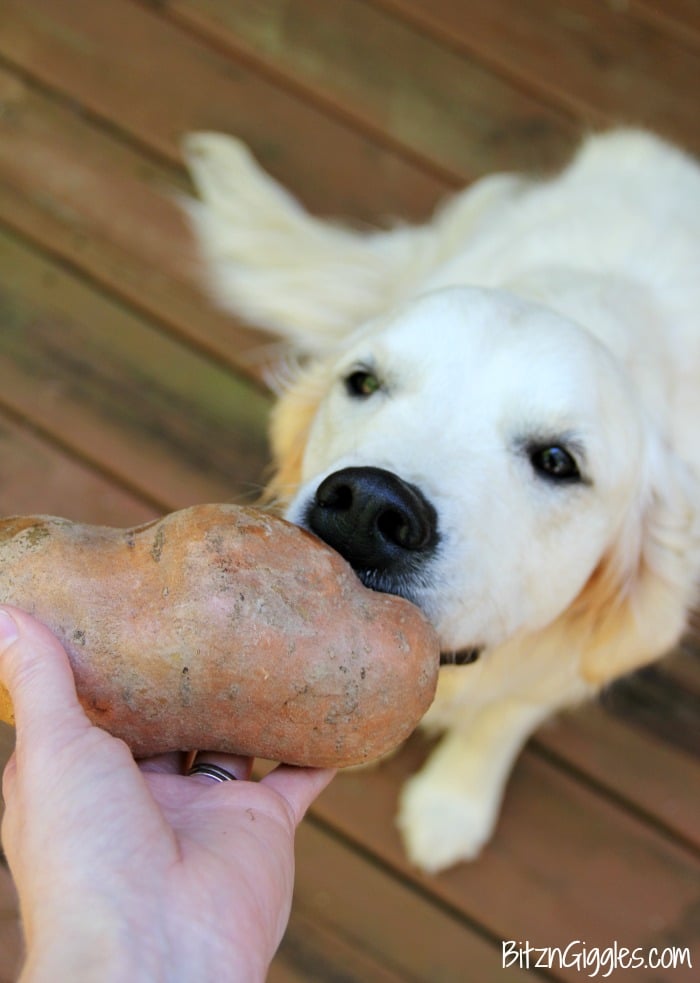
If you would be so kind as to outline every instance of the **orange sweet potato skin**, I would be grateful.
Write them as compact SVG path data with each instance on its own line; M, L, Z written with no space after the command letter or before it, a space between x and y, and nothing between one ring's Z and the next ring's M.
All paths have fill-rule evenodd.
M342 558L302 529L259 510L226 505L192 506L144 526L124 530L87 526L48 516L18 517L0 520L0 603L13 604L37 616L61 639L69 654L81 703L92 721L124 740L138 758L170 750L202 748L262 757L298 765L339 767L369 761L394 748L413 730L433 699L439 664L438 640L418 609L402 599L366 590ZM12 721L12 710L5 690L0 693L0 718Z

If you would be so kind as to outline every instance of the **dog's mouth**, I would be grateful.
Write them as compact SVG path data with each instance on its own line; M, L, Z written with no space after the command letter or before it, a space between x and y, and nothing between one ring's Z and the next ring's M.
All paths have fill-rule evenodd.
M384 571L376 568L364 568L353 565L353 570L364 586L377 592L391 594L402 597L418 607L422 608L419 598L419 592L422 586L419 574L419 569L413 570L407 566L402 573Z
M472 664L480 658L483 650L477 646L472 648L467 648L456 651L451 651L441 652L440 657L440 665L449 665L462 666Z
M354 567L354 571L365 587L381 593L387 593L402 597L422 610L429 619L429 614L424 610L416 591L415 574L404 578L404 583L398 582L395 575L389 575L375 569L360 569ZM440 665L447 666L465 666L475 663L481 656L483 648L479 646L471 646L460 649L442 651L440 655Z

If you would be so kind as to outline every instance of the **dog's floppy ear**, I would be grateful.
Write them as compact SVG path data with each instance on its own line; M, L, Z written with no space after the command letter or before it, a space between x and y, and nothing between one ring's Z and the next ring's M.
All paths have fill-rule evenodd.
M689 610L697 598L700 563L700 486L682 461L657 438L649 448L646 479L640 488L637 503L631 505L616 543L597 568L570 611L575 625L583 634L582 675L588 682L601 685L665 653L677 642L685 627Z
M411 287L427 251L416 244L427 234L419 228L403 227L387 231L361 232L312 217L296 199L257 164L247 147L235 138L215 133L192 133L185 138L183 152L200 199L179 198L200 246L208 288L214 300L228 311L247 317L250 321L291 341L297 351L312 355L324 354L355 327L382 311L407 279Z

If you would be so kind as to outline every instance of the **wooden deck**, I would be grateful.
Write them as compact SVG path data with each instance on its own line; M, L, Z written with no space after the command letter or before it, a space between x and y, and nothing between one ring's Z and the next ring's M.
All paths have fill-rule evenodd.
M318 213L370 224L425 217L446 192L496 168L548 170L565 160L583 131L617 122L645 124L700 154L700 5L697 0L90 0L0 0L0 513L44 512L122 526L201 500L254 500L265 474L268 397L259 381L265 338L214 311L201 294L191 240L168 193L188 187L177 146L187 130L212 129L241 135L267 167ZM501 940L529 940L533 946L650 947L690 946L693 967L614 974L641 981L678 983L700 979L700 661L693 637L673 658L617 686L600 702L545 727L529 745L514 773L496 837L478 861L430 878L408 868L393 825L397 789L427 751L419 738L377 769L338 777L299 831L297 894L291 924L269 978L274 982L329 981L581 981L591 968L502 969ZM5 873L0 916L0 980L15 979L19 940L12 889Z

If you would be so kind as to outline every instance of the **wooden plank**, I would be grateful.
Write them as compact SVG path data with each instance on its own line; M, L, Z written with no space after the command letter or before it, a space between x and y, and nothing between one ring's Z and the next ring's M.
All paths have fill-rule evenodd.
M176 168L158 165L65 106L54 102L13 74L0 71L0 219L64 261L88 273L97 282L203 350L259 379L268 353L269 338L215 311L203 297L200 283L204 283L194 243L170 191L189 187Z
M675 651L661 663L664 672L679 683L696 694L700 694L700 638L697 633L697 629L693 629L682 641ZM691 617L691 628L692 630L694 617Z
M578 135L568 119L482 67L467 55L452 50L370 5L352 0L272 0L264 5L255 0L161 0L151 0L156 8L170 11L177 21L195 30L216 45L224 45L231 54L261 61L273 76L303 88L304 94L352 121L375 138L410 150L420 162L445 172L448 178L463 182L491 171L521 169L539 171L560 165L570 153Z
M0 478L0 515L55 514L77 521L125 527L139 524L157 516L158 511L115 485L80 461L70 459L51 444L34 433L25 425L9 418L0 411L0 459L3 463Z
M406 977L400 977L368 955L360 944L353 945L329 930L315 918L303 917L294 905L287 931L268 974L267 983L324 983L331 980L341 983L399 983ZM317 864L323 855L323 848L321 844L312 861Z
M399 785L422 761L426 746L413 738L400 754L369 771L341 774L323 795L315 810L318 815L400 872L470 919L478 922L495 938L529 940L533 946L564 946L578 938L589 947L610 945L613 940L630 947L689 945L693 953L700 951L700 861L695 853L678 848L672 841L583 786L531 752L523 754L509 786L497 834L479 859L429 879L408 867L393 822ZM692 971L677 969L653 978L671 981L694 979ZM560 980L581 980L574 968L565 968L553 974Z
M632 726L594 703L561 716L539 730L533 744L554 754L566 767L575 769L615 798L623 799L631 808L639 810L653 823L665 827L670 833L700 849L700 762L695 758L678 752L674 746L661 741L645 728Z
M20 926L17 911L16 896L12 880L4 864L0 863L0 983L14 983L18 978L23 952Z
M0 100L5 108L0 117L0 218L56 255L85 271L97 281L202 348L258 379L277 351L261 333L246 329L230 318L214 311L203 299L198 284L201 278L192 240L167 189L186 187L176 168L160 167L64 106L57 104L12 74L0 71Z
M449 45L456 45L544 101L594 125L617 123L645 125L694 151L700 153L700 121L694 97L700 75L700 52L654 30L634 16L627 4L611 4L588 0L470 0L468 12L461 0L372 0L373 4L402 17Z
M683 679L678 680L664 670L663 664L654 664L620 680L605 690L604 697L605 706L622 718L644 727L661 738L700 758L700 690L694 691L687 686Z
M700 7L696 0L631 0L631 7L637 15L646 20L656 28L667 32L681 40L700 47Z
M99 295L54 264L35 255L8 236L0 234L0 315L4 327L0 337L0 368L3 380L0 402L25 418L160 508L170 509L205 500L256 499L262 483L262 473L267 455L265 432L268 402L257 389L157 331L151 325Z
M486 983L502 979L500 945L484 938L466 921L433 904L429 893L425 895L387 873L311 822L305 821L297 835L298 868L295 890L295 909L309 921L326 927L352 947L359 949L402 979L438 983L463 983L467 978ZM531 977L514 969L513 981L523 983ZM336 979L329 973L324 979Z
M135 140L172 163L180 162L179 142L187 131L206 129L235 133L247 142L272 174L279 176L313 209L375 223L388 216L417 217L429 214L443 191L441 183L398 156L392 154L251 70L248 66L221 55L176 26L128 0L112 0L106 5L87 0L5 0L0 11L0 54L8 62L85 107L91 113L126 131Z

